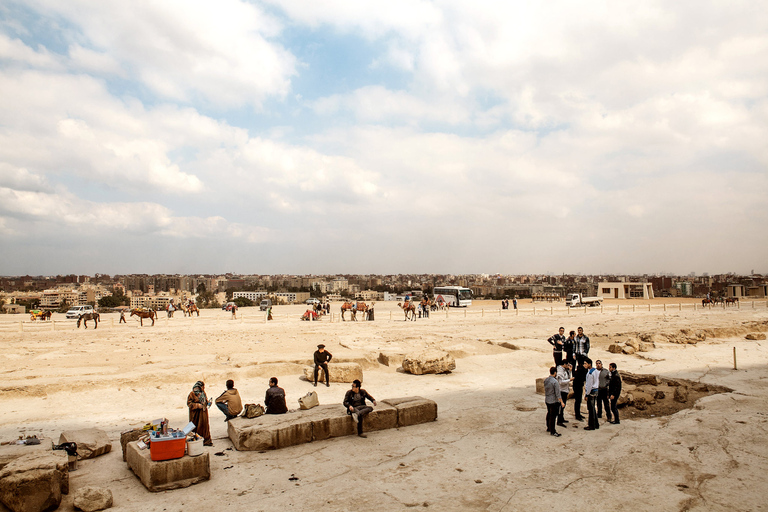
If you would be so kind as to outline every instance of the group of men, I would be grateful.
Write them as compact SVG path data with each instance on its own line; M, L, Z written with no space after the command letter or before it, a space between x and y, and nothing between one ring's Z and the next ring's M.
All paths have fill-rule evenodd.
M564 416L566 402L573 386L574 413L575 421L585 421L581 411L582 399L586 400L588 414L586 430L595 430L601 428L598 421L602 416L604 408L608 423L615 424L620 423L617 405L622 386L622 382L615 363L610 363L608 369L603 367L602 361L597 360L593 368L593 361L588 356L590 348L589 338L585 335L582 327L578 327L578 334L571 330L568 339L564 335L565 328L560 327L559 332L547 340L553 347L554 366L550 368L549 377L544 381L545 395L545 402L547 406L547 432L554 436L559 437L556 426L566 427L568 422Z
M509 299L505 297L506 298L502 299L501 306L502 304L502 309L509 309ZM513 307L516 311L517 307L517 300L515 297L513 300Z

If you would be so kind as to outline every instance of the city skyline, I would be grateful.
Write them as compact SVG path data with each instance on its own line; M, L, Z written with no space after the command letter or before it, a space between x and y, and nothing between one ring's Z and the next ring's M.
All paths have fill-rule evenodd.
M393 2L368 6L352 2L170 0L160 3L77 0L66 2L9 0L0 7L0 275L175 273L316 274L366 273L543 274L559 268L565 274L766 273L768 161L768 7L758 3L649 2L644 4L487 2Z

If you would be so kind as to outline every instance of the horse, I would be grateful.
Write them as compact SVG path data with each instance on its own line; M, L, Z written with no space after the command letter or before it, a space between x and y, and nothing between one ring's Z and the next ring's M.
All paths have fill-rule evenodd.
M708 298L704 298L703 300L702 298L702 305L703 307L707 305L713 304L714 301Z
M157 316L156 312L153 309L147 310L131 309L131 316L138 316L140 320L141 326L143 326L143 318L150 318L152 321L152 326L154 326L155 320Z
M398 303L398 307L403 308L405 315L406 322L409 318L409 313L412 321L416 321L416 306L410 301L406 301L405 304Z
M82 314L78 317L77 326L78 329L82 320L85 329L87 329L87 320L94 320L94 329L98 328L98 324L100 317L99 313L95 312L91 313L86 313Z
M727 297L724 302L725 302L726 307L728 305L736 304L739 302L739 298L737 297Z

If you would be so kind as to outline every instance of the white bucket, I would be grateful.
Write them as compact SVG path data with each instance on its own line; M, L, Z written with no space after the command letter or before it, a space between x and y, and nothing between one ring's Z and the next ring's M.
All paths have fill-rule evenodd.
M203 437L195 441L191 440L187 440L187 454L193 457L197 456L202 455L203 451L203 441L204 443Z

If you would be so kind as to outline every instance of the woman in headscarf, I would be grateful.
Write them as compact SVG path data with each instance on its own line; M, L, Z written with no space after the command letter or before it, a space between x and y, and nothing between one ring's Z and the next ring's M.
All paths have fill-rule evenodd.
M206 395L204 388L204 382L198 381L194 386L188 397L187 402L189 410L189 421L195 424L195 430L198 435L203 437L205 446L213 446L210 431L208 413L208 408L211 404Z

